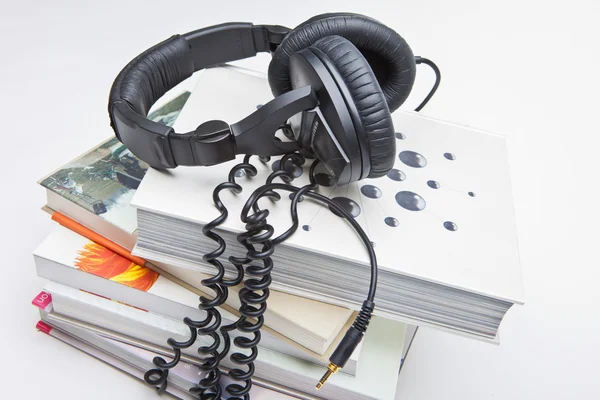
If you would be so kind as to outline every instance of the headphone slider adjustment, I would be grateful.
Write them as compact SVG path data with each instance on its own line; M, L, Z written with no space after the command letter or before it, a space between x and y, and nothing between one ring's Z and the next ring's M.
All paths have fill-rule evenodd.
M278 25L257 25L253 27L254 35L257 51L264 51L273 52L281 43L286 35L290 32L290 28ZM259 48L259 44L263 44L263 46Z
M212 120L201 124L191 136L189 141L189 145L192 152L194 165L200 165L209 166L225 162L235 158L235 140L227 123L219 120Z

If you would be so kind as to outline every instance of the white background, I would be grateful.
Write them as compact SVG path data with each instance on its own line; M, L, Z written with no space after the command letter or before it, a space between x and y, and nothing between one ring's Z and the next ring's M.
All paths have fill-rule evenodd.
M2 112L2 197L3 225L0 231L4 269L0 282L1 390L9 391L2 398L92 399L153 397L151 389L34 330L37 312L29 303L44 283L36 277L31 252L54 225L39 209L46 198L35 180L111 135L106 108L110 84L121 68L138 53L174 33L183 33L203 26L233 20L294 26L316 14L331 11L351 11L369 15L393 27L408 41L416 54L433 59L443 71L442 88L423 112L431 116L505 134L509 136L509 154L527 305L510 310L501 327L501 346L495 346L427 329L420 330L399 381L398 399L529 399L600 398L600 325L599 298L600 264L596 249L600 245L598 201L600 143L598 121L600 1L388 1L299 2L203 1L104 1L87 5L80 1L3 1L0 10L0 105ZM415 92L407 107L416 105L433 80L426 67L420 67ZM246 65L266 69L267 55Z

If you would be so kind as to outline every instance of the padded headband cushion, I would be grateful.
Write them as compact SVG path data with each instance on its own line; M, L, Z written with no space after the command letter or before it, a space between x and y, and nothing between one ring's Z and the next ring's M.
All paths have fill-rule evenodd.
M115 81L111 90L111 103L121 100L128 102L135 112L145 117L153 104L170 89L191 75L194 71L194 66L189 45L183 37L176 35L154 46L135 58L123 69Z
M326 14L312 18L301 24L287 35L274 53L269 68L269 81L273 94L277 96L291 90L291 85L289 71L289 63L291 55L310 46L318 40L327 36L334 35L342 36L354 44L368 61L376 76L391 111L395 111L407 98L414 82L416 71L414 56L409 46L397 32L375 20L359 14L341 13L339 14Z
M315 42L311 47L318 49L327 56L341 76L348 89L357 109L366 137L371 166L368 178L380 177L388 173L394 165L395 157L395 139L393 123L386 100L368 62L356 47L347 40L339 36L329 36Z

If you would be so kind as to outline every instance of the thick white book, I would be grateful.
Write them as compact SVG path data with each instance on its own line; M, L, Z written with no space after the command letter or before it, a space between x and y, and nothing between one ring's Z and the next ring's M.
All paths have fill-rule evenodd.
M51 294L52 304L52 309L55 313L100 327L111 332L159 346L165 347L168 339L172 338L179 342L189 340L190 333L189 328L180 321L150 312L80 290L75 289L53 282L48 282L44 287L44 292ZM329 364L328 357L309 352L296 345L284 340L276 340L265 333L267 337L265 342L269 349L292 357L324 367ZM213 342L212 338L199 335L196 344L181 351L186 355L198 358L197 347L209 345ZM360 353L362 347L358 347L342 371L350 375L355 375ZM231 341L241 334L235 330L230 333ZM260 344L259 352L265 347Z
M135 264L128 260L62 226L58 226L38 247L34 252L34 256L38 275L70 287L84 290L180 321L187 317L197 320L205 319L205 312L198 309L198 295L149 269ZM322 311L321 317L316 330L309 327L303 330L285 320L279 320L276 315L266 314L266 326L275 328L264 332L262 345L269 347L269 342L292 341L302 346L300 350L321 355L328 354L343 333L341 329L349 320L350 312L342 308L325 305L321 306L314 301L310 301L305 310ZM220 309L225 324L236 321L237 317L226 310ZM302 307L289 312L296 319L301 319ZM306 299L299 299L301 304ZM292 305L279 304L285 307ZM316 318L312 313L309 317Z
M397 140L397 156L394 168L387 176L338 187L322 179L318 192L332 198L352 212L375 245L379 266L379 282L375 314L461 333L486 340L497 341L498 326L512 304L523 304L523 290L512 201L512 192L504 137L407 112L395 112L393 116ZM211 197L213 188L225 180L236 161L210 167L181 167L167 171L149 170L131 202L138 210L138 239L134 254L161 262L210 273L212 267L202 263L202 255L214 248L214 243L202 235L201 227L218 216ZM276 248L274 256L273 287L278 290L357 309L365 296L369 274L367 253L355 232L340 218L321 205L311 201L304 201L299 205L300 229L288 240ZM188 132L205 120L221 119L230 123L236 122L272 98L266 79L231 68L215 68L205 71L174 126L177 132ZM231 253L239 255L246 253L234 238L245 229L238 216L249 194L263 183L278 161L277 157L267 164L251 158L260 173L254 178L237 178L244 190L239 196L223 191L221 196L230 216L218 230L226 239ZM279 233L290 227L289 202L285 194L280 202L263 206L270 210L268 221ZM295 170L297 187L308 183L308 162L303 169Z

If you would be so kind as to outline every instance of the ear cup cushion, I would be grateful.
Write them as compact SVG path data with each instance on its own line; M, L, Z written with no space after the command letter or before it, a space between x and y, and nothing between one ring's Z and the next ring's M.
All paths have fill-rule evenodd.
M377 80L368 62L352 43L340 36L328 36L317 41L310 47L320 50L332 63L342 78L350 93L352 100L355 104L363 127L369 154L369 158L371 165L368 177L373 178L380 177L388 173L394 165L395 159L395 132L390 112L385 98Z
M268 71L269 82L273 95L277 96L291 90L291 85L289 71L289 63L291 55L310 46L318 40L327 36L336 35L342 36L354 44L369 62L376 76L388 104L389 109L393 112L406 100L412 88L415 79L416 67L412 51L404 39L394 30L371 18L356 14L344 13L318 15L301 24L287 35L274 53Z

